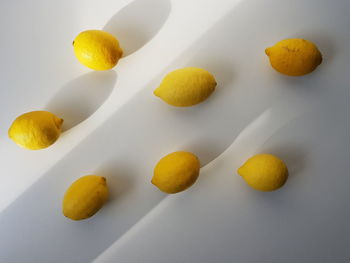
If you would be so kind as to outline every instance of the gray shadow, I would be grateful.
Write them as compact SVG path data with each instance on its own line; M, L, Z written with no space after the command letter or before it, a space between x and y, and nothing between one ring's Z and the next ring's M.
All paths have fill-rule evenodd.
M216 112L219 104L224 100L226 101L234 92L235 87L234 84L234 73L233 66L221 57L208 55L205 56L195 45L189 48L189 52L185 52L185 54L178 59L179 63L166 70L167 73L177 68L188 67L198 67L206 70L213 74L217 82L216 88L209 98L199 104L189 107L174 107L167 104L163 101L159 99L148 102L153 104L152 107L156 107L163 112L167 112L164 117L170 120L174 117L182 120L184 125L191 123L195 117L205 128L207 120L205 116L209 116L212 111ZM217 135L216 130L222 128L218 125L213 125L212 131L203 131L202 134L190 140L187 140L190 135L184 136L185 140L181 145L172 150L181 150L190 152L194 154L199 158L201 167L203 167L220 155L227 146L227 141L217 140ZM145 93L144 95L153 93L149 88L140 92L140 94ZM148 87L157 87L159 81L153 81ZM215 119L220 123L225 116L222 114ZM227 131L227 136L232 137L231 131ZM160 76L159 80L167 74L165 73ZM178 127L177 132L181 132L182 128Z
M64 119L62 130L65 131L75 126L89 117L101 106L111 93L116 82L117 76L116 71L94 71L81 76L67 83L54 95L45 107L45 109L56 114L58 116Z
M231 88L232 75L228 70L222 77L229 83L210 97L210 103L202 104L185 110L170 107L153 97L152 92L159 80L150 83L115 113L104 123L59 161L1 214L0 221L0 231L2 235L0 244L8 261L0 260L2 262L44 261L49 262L90 262L126 232L166 196L149 184L155 159L162 152L188 144L188 150L196 151L206 160L214 158L226 149L240 132L264 110L271 107L271 103L281 98L272 96L278 90L279 82L272 88L269 83L262 89L251 79L259 77L262 82L267 80L263 74L255 74L260 67L256 62L263 56L262 52L254 53L257 48L251 45L247 52L253 55L248 62L247 55L237 51L251 42L261 44L257 39L264 36L266 31L256 32L251 30L256 27L256 23L246 23L241 27L241 21L246 21L248 12L253 17L261 12L260 1L242 1L246 4L251 4L251 9L247 10L237 9L219 22L200 39L192 47L184 53L183 57L175 62L177 66L189 65L202 66L200 56L205 56L209 71L210 61L222 61L229 60L237 63L225 69L234 68L234 87ZM118 159L119 164L128 159L125 166L106 166L106 174L111 186L118 186L119 176L136 178L121 184L126 186L125 191L119 189L112 193L112 201L91 220L77 223L69 222L61 215L61 198L69 182L73 181L73 175L80 174L82 170L100 166L100 161L96 153L110 160ZM280 155L286 162L290 170L294 174L303 169L303 165L298 166L300 153L289 154L270 149L274 153ZM217 145L211 146L217 154L208 153L201 144L202 138L217 138ZM283 198L271 198L281 191L272 194L260 193L268 199L283 203ZM164 127L165 132L157 134L156 140L154 130L161 123ZM187 61L197 52L195 59L191 59L190 63L183 63L183 58ZM178 146L178 141L184 138L188 141ZM284 193L292 191L287 187L280 190ZM221 78L213 72L221 86ZM244 36L238 38L236 32ZM233 46L226 50L225 45ZM266 9L274 13L275 9ZM204 134L199 139L197 134ZM253 41L245 41L248 37ZM284 101L290 99L283 96ZM297 163L293 169L293 162Z
M235 73L233 69L235 67L228 62L226 62L222 59L220 60L212 58L211 59L209 58L210 62L206 63L199 64L204 66L201 66L206 69L214 75L216 80L217 84L216 88L213 94L211 94L215 96L211 96L213 101L222 99L221 98L221 97L225 97L235 89L234 81Z
M320 51L321 52L323 61L319 67L321 67L324 63L328 63L329 61L333 59L336 54L336 50L335 43L327 33L319 30L311 29L313 30L307 30L301 31L297 34L292 35L290 38L303 38L311 41L316 44Z
M161 28L169 16L171 8L171 4L169 0L138 0L129 4L110 19L104 27L103 30L111 33L118 39L123 50L123 56L125 57L138 50L154 37Z
M262 147L260 153L265 153L272 154L277 156L284 161L287 166L288 170L288 178L284 186L274 191L268 192L257 191L252 188L247 186L247 191L249 191L251 195L261 202L262 210L267 210L273 213L278 213L276 208L289 202L290 196L294 194L288 186L291 180L292 180L297 176L302 173L304 169L307 162L307 156L308 154L305 149L302 145L280 144L278 146L266 147Z
M289 179L296 176L302 172L305 166L307 155L307 153L305 149L300 145L284 145L282 144L277 147L273 147L264 149L264 153L269 153L277 156L285 162L288 168L289 175Z
M215 159L220 154L222 150L220 146L215 140L215 138L198 138L198 140L194 140L189 143L183 145L180 149L181 150L187 151L192 153L196 155L200 161L200 166L203 167L207 164Z
M132 170L132 166L124 163L120 164L116 162L105 163L101 168L97 169L96 174L103 176L107 179L107 184L109 192L109 197L108 204L116 202L124 198L127 193L133 190L134 183L133 178L135 178L135 171Z

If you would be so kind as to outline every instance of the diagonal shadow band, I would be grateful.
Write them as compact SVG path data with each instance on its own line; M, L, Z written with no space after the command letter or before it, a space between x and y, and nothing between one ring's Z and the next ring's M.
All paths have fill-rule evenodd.
M92 115L103 103L111 93L116 82L117 76L116 71L98 71L88 73L69 82L60 89L50 100L45 107L45 109L64 119L63 127L63 131L67 131ZM107 23L103 29L115 35L119 40L124 51L124 57L138 50L154 37L164 24L169 16L171 8L170 0L140 0L132 2L114 15Z
M115 85L117 79L117 75L115 71L94 71L81 76L67 83L52 97L45 107L45 109L64 119L63 128L63 132L75 126L89 117L101 106L111 93Z
M103 29L117 37L124 52L124 57L129 55L141 48L143 46L155 36L165 23L170 13L171 7L170 0L139 0L133 2L114 15L106 24Z
M202 152L208 162L213 158L222 153L243 128L262 111L278 98L271 96L280 90L278 83L273 87L265 73L258 74L260 67L258 63L261 55L253 52L257 48L250 45L247 54L238 53L239 47L246 46L246 40L236 38L234 24L240 29L245 12L232 12L228 18L223 20L183 55L187 58L191 57L191 64L210 66L214 58L222 57L230 62L240 61L240 66L230 63L220 78L219 83L225 77L226 86L217 90L216 94L203 104L190 109L176 109L168 107L161 102L157 103L149 97L151 93L150 89L143 90L131 101L70 153L46 174L14 203L2 216L0 225L4 235L3 242L9 259L15 256L41 259L46 256L51 260L74 259L78 262L88 262L116 240L136 221L165 197L142 183L149 178L151 164L155 163L153 157L164 151L171 151L171 147L190 146L200 133L204 135L192 147ZM110 158L124 164L127 159L132 161L132 170L125 169L127 174L136 179L131 183L123 183L127 189L118 197L119 207L113 205L113 209L104 209L91 220L76 224L64 221L60 214L60 203L62 191L75 175L82 174L100 164L101 154L105 158ZM218 143L220 138L221 144L208 154L205 150L198 148L212 137ZM139 206L133 206L120 200L134 192L136 197L127 199L134 202ZM259 34L252 34L254 23L249 32L249 25L244 25L244 32L251 37L259 38ZM235 83L234 88L230 85L232 77L231 69L235 69ZM221 71L223 67L220 63L208 69ZM156 128L161 122L164 132L155 133ZM293 90L294 85L287 85L283 91ZM323 80L319 77L311 79L321 84ZM13 228L22 236L13 236ZM37 244L34 248L28 245L28 241ZM46 246L46 255L42 255L43 246ZM258 78L260 83L256 85L253 78ZM223 37L232 41L218 41ZM111 180L112 184L119 184L117 180ZM22 249L29 253L17 253ZM290 98L282 94L285 101ZM53 241L55 245L49 244L48 240ZM305 88L311 80L303 84ZM118 127L118 136L116 136L116 127ZM139 190L136 182L140 182ZM200 60L203 55L206 59ZM184 64L182 59L179 64ZM32 208L31 203L36 203ZM217 44L213 44L214 39Z

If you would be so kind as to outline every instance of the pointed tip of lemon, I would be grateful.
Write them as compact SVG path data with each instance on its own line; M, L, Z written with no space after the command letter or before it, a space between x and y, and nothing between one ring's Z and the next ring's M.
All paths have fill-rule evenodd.
M56 126L59 130L61 128L64 121L62 118L56 117L54 120Z
M151 184L155 185L156 187L156 183L154 182L154 178L151 179Z
M242 174L243 170L243 166L242 166L238 168L237 171L237 172L239 176L243 176L243 172Z
M154 90L153 93L155 96L160 97L159 90L158 88Z
M265 49L265 53L268 57L270 55L271 47Z

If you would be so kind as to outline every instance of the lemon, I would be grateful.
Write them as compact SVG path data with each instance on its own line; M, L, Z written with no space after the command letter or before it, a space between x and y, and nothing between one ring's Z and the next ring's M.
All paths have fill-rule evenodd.
M265 52L269 58L272 67L277 71L283 74L291 76L299 76L304 75L310 73L315 70L317 66L321 64L322 60L322 56L320 52L315 44L307 40L303 39L286 39L277 43L272 47L266 49Z
M45 111L33 111L24 114L16 118L12 124L8 131L8 135L15 143L24 148L32 150L37 150L42 149L48 147L54 143L58 138L60 136L63 120L52 113Z
M204 69L192 67L188 67L173 71L166 75L162 81L160 85L154 92L154 94L162 99L169 104L175 106L181 107L192 106L202 102L208 98L212 93L214 91L217 84L215 79L213 75Z
M105 178L100 176L92 175L88 175L80 178L73 183L67 190L64 196L62 207L62 211L65 216L73 220L80 220L88 218L92 216L101 209L108 198L108 190Z
M154 169L154 175L152 179L152 183L156 186L162 191L170 194L177 193L183 191L193 185L197 179L199 175L200 163L198 159L194 154L187 152L182 151L178 151L167 155L160 160L157 164Z
M88 30L82 32L77 36L73 42L74 50L76 56L79 61L84 65L92 69L97 70L107 70L113 68L121 57L123 52L119 45L118 40L114 36L107 32L100 30Z
M243 166L238 169L238 174L241 175L248 185L257 190L264 191L272 191L282 187L285 183L288 177L288 171L286 166L284 162L277 157L273 155L269 154L259 154L252 157L245 162Z

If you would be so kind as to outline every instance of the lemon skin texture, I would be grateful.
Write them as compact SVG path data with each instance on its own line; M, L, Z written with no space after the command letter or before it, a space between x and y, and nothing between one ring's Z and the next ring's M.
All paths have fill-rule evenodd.
M308 74L312 72L321 64L322 60L322 55L315 44L307 40L303 39L286 39L277 43L273 46L265 50L265 52L269 58L272 67L277 71L283 74L290 76L300 76Z
M101 209L108 198L108 190L105 178L100 176L94 175L88 175L80 178L73 183L67 190L64 196L62 205L62 209L63 215L73 220L81 220L86 219L92 216Z
M111 34L107 32L100 30L88 30L82 32L75 38L73 42L74 52L76 56L80 63L86 66L91 69L96 70L108 70L113 68L117 64L123 53L122 49L120 48L118 40Z
M61 133L61 128L63 120L50 112L44 111L33 111L21 115L14 120L8 131L8 135L10 139L20 146L26 149L33 150L38 150L46 148L52 145L59 137Z
M154 169L154 174L151 182L156 186L162 191L166 193L172 194L180 192L185 190L194 184L197 179L199 175L200 167L200 163L198 159L194 154L187 152L182 151L178 151L167 155L160 160L157 164Z
M278 189L284 185L287 180L288 176L288 170L286 164L276 156L269 154L258 154L248 159L237 171L240 176L245 180L248 185L254 189L262 191L273 191Z
M162 81L159 87L154 91L154 95L158 96L167 103L173 106L182 107L186 107L195 105L200 103L207 99L214 91L217 83L213 75L209 72L203 69L199 68L191 67L187 67L173 71L166 75Z

